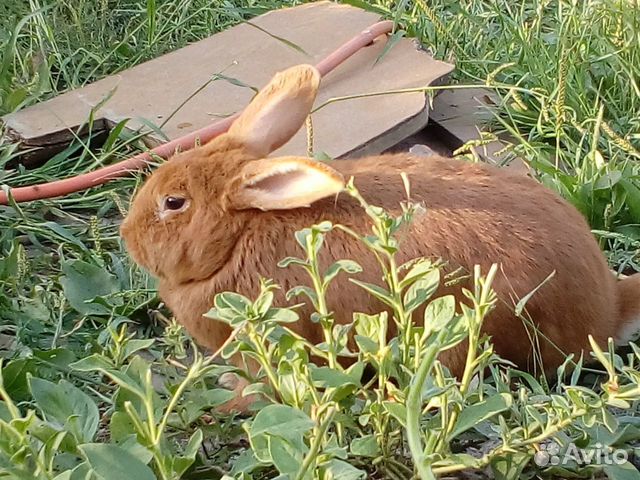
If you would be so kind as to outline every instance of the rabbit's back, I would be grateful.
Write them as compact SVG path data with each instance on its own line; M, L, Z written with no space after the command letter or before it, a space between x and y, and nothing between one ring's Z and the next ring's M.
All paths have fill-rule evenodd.
M356 186L367 201L396 211L398 202L407 198L400 174L406 172L410 186L410 199L424 203L426 214L417 220L402 246L404 257L429 255L444 259L454 268L461 266L470 273L474 265L479 264L486 273L492 263L499 263L501 270L494 285L499 297L496 309L487 321L486 330L491 335L500 354L524 366L532 366L532 341L522 325L529 319L540 328L540 332L566 353L588 349L588 335L592 334L601 345L606 343L606 337L616 335L618 311L615 281L585 219L573 206L533 179L506 169L437 157L424 159L395 155L334 164L347 177L354 175ZM546 363L557 364L564 358L551 342L538 339ZM523 319L514 315L516 302L543 284L527 303Z
M400 173L408 176L410 200L423 203L427 213L415 219L410 231L401 235L401 261L424 256L446 260L449 271L460 267L470 275L477 263L486 274L492 263L500 263L500 272L494 284L499 297L496 308L487 321L485 330L491 335L499 353L525 367L532 368L532 340L522 323L531 320L540 329L538 342L546 362L558 364L563 358L559 350L569 353L588 348L588 333L602 344L615 333L618 312L614 278L585 220L579 212L556 194L529 177L504 169L439 157L423 158L400 155L387 155L377 157L331 162L332 166L347 178L353 176L360 193L368 202L398 214L408 195ZM338 199L326 199L307 209L263 215L265 222L272 225L269 243L280 246L267 257L283 258L299 250L293 239L293 231L327 219L346 225L362 233L370 232L369 219L354 199L342 193ZM363 264L364 270L358 277L365 281L380 283L381 275L373 257L359 244L344 234L333 232L325 244L324 266L337 259L352 258ZM332 307L347 322L353 311L377 312L381 307L360 289L343 278L336 281L328 296ZM293 269L270 269L263 274L274 276L287 287L306 281L299 271L292 279ZM514 315L516 303L539 286L538 291L528 300L522 319ZM449 362L455 371L463 357L454 351ZM439 293L454 293L463 301L459 286ZM301 334L309 331L309 325L301 328ZM471 287L466 281L461 286Z
M330 165L348 178L353 175L357 189L367 201L397 214L408 196L400 173L408 176L411 201L424 203L425 210L402 235L400 262L419 257L443 258L451 271L460 267L469 274L477 263L487 272L492 263L500 263L501 270L493 285L500 299L485 325L485 331L492 336L498 353L524 368L533 368L533 339L522 324L529 317L539 329L539 344L546 363L556 365L562 361L561 351L568 353L588 348L587 335L591 334L601 343L615 333L617 314L615 283L604 258L584 219L576 209L533 179L498 168L437 157L425 158L387 155L362 159L334 161ZM284 304L284 293L293 286L310 283L306 273L300 268L278 268L277 263L284 257L302 254L294 238L295 231L325 220L345 225L363 234L370 233L370 220L356 200L343 193L337 197L320 200L308 208L264 212L253 210L236 212L245 226L230 259L214 277L197 285L164 287L163 296L174 312L188 312L180 319L197 338L214 349L229 332L216 323L199 317L210 308L213 294L227 289L255 296L261 276L275 279L283 288L278 300ZM362 243L339 231L333 231L327 238L320 257L325 268L335 260L348 258L358 261L365 270L356 276L363 281L380 284L381 274L375 259ZM329 305L340 322L349 322L353 311L378 312L384 307L359 287L339 275L328 292ZM309 321L310 307L300 310L301 321L290 326L312 340L321 342L319 326ZM466 353L459 348L446 353L445 360L455 373L460 373ZM516 302L544 283L526 304L525 320L514 315ZM463 302L460 287L471 287L466 280L456 287L441 289L440 293L453 293Z

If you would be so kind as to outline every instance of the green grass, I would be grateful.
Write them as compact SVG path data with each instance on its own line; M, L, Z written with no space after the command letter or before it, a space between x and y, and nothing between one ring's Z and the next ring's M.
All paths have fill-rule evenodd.
M218 1L193 0L159 1L154 0L140 1L79 0L48 2L33 0L15 2L4 0L0 5L0 31L4 65L0 75L0 113L8 112L67 90L84 85L225 29L246 19L274 8L297 3L293 1L260 0Z
M637 2L613 0L571 2L557 1L494 2L478 1L459 2L438 0L429 2L417 1L415 6L401 13L393 12L398 19L410 25L409 31L421 37L439 57L450 57L456 62L458 82L464 83L483 83L497 91L502 101L500 114L495 123L494 134L504 133L516 141L512 153L524 158L538 173L542 181L558 191L581 210L594 229L612 231L637 241L640 237L640 16Z
M522 158L535 170L541 181L558 191L583 213L594 229L615 232L618 239L624 236L629 246L640 239L640 82L640 12L635 1L613 0L571 2L565 1L529 1L521 2L472 0L465 2L445 0L419 1L400 3L400 8L388 7L388 2L372 2L371 8L397 20L409 33L422 39L437 57L450 59L456 63L455 79L462 85L483 84L500 95L500 107L492 133L515 143L504 155L504 163L514 156ZM624 269L638 270L637 247L628 247L626 256L620 250L620 245L605 235L601 246L616 252L612 255Z
M569 475L559 468L541 469L531 462L534 450L552 439L565 445L570 439L592 449L597 441L630 449L639 438L636 419L638 352L625 359L599 354L608 371L604 377L568 375L557 385L502 370L494 358L480 357L470 368L473 373L488 363L492 368L485 382L461 384L442 392L448 375L433 363L431 372L417 372L416 359L461 337L430 336L418 354L399 343L404 356L372 356L373 332L391 318L357 319L355 327L363 337L358 364L386 362L383 374L395 378L395 385L382 381L365 390L349 371L303 369L314 346L301 341L288 357L277 348L271 357L259 356L265 368L304 387L293 397L285 381L271 381L264 392L279 395L284 405L267 410L244 432L241 418L212 416L210 409L228 397L214 382L222 370L194 353L157 298L153 281L130 262L116 231L140 177L121 180L64 198L0 208L0 351L4 360L0 410L0 470L13 478L51 478L68 468L78 468L71 478L79 478L88 464L108 480L114 471L105 462L113 455L146 478L217 478L255 464L255 453L264 460L252 478L269 478L289 468L291 477L306 478L303 470L344 479L363 470L376 478L409 478L417 462L423 475L490 466L498 478L516 478L519 473ZM628 272L640 269L640 6L634 0L528 1L433 0L429 1L368 2L363 5L395 20L410 35L419 37L437 57L456 61L455 81L461 85L488 85L501 99L492 134L507 134L514 142L502 159L518 155L532 166L541 180L578 206L599 236L613 268ZM282 5L294 3L275 0L113 0L49 2L0 0L0 112L10 112L111 74ZM74 175L123 158L144 149L139 136L123 130L114 131L101 149L89 149L87 139L80 139L41 167L26 171L21 168L0 170L0 184L23 185ZM246 320L238 337L249 350L263 351L276 340L261 345L254 329L285 328L276 318L257 320L251 299L243 299ZM435 408L422 416L413 375L424 379ZM167 378L167 388L156 393L145 374L152 369ZM472 323L460 312L448 321L462 322L464 333L482 345ZM0 144L0 167L15 158L15 144ZM319 376L347 388L320 388L315 382ZM612 468L604 472L612 478L639 478ZM569 465L570 473L593 474L592 468ZM476 459L465 456L469 448L485 449ZM290 420L284 429L269 418ZM80 425L68 416L82 410ZM409 376L393 373L410 365ZM264 451L269 434L274 452ZM53 385L64 378L73 384ZM395 305L397 321L403 305ZM520 385L514 392L508 379Z

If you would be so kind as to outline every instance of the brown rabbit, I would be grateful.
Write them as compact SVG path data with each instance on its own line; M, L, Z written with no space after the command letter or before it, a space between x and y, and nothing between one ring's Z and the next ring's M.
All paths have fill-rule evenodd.
M523 369L534 367L533 346L521 319L514 316L514 302L535 289L555 270L555 275L539 289L527 303L527 312L541 332L539 344L545 369L555 368L569 354L589 349L588 334L604 345L609 336L623 342L640 324L640 274L621 281L614 278L582 215L562 198L530 178L484 164L472 164L442 157L420 158L402 154L321 163L302 157L265 158L298 131L312 107L321 77L312 66L297 66L280 73L262 90L226 134L194 150L178 154L153 173L136 196L121 231L133 259L160 279L160 295L179 320L200 344L215 350L224 342L230 332L226 325L201 316L211 308L215 293L234 290L251 297L258 292L259 275L274 279L287 291L290 287L309 282L302 269L277 267L278 260L300 252L292 233L326 219L364 233L370 229L369 219L356 201L342 192L344 178L355 177L355 184L364 198L397 214L406 197L401 171L409 176L412 200L424 202L427 212L414 222L402 246L403 260L418 257L437 257L471 272L478 263L486 273L492 263L500 263L501 270L493 285L500 299L483 327L492 338L497 352ZM325 266L337 259L355 259L365 268L359 279L380 284L382 276L372 255L358 242L339 232L332 232L321 254ZM327 295L338 322L349 322L353 311L378 312L383 307L357 286L339 275ZM322 341L319 326L309 320L310 308L305 308L293 328L314 342ZM460 347L447 352L444 361L454 374L460 375L466 351Z

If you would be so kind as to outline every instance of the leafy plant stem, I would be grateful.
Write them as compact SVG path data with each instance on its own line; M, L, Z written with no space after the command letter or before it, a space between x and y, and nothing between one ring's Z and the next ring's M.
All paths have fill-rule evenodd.
M21 418L20 412L19 410L7 392L4 385L4 381L2 371L3 363L3 359L0 358L0 397L5 403L13 419L17 419Z
M413 330L411 324L411 315L407 315L402 298L402 293L398 276L398 270L393 253L388 255L389 269L389 287L394 299L394 308L403 336L403 347L402 354L403 364L408 365L409 363L411 344L411 335Z
M323 333L328 350L328 361L330 368L336 368L337 364L337 354L334 343L332 339L332 332L333 322L326 303L326 287L319 271L319 264L316 250L313 245L315 236L320 234L315 232L307 237L307 244L306 248L308 253L310 274L317 298L317 308L321 318L320 322L322 327Z
M331 406L327 411L325 418L319 426L315 430L313 439L310 446L310 449L294 479L296 480L302 480L317 458L326 433L332 422L337 410L335 407Z
M248 336L255 346L263 368L272 386L277 389L279 384L276 374L272 366L271 356L266 349L261 338L260 337L257 332L254 325L250 322L247 322Z
M476 367L479 336L484 317L491 306L490 296L492 292L491 287L498 269L497 264L493 264L490 269L488 274L484 280L480 276L480 272L479 267L476 267L474 272L475 282L475 296L478 300L473 311L473 319L470 323L469 327L468 346L465 366L459 390L463 398L467 395ZM458 406L452 410L448 425L447 432L451 432L453 429L460 413L462 407Z
M415 466L421 479L430 479L434 478L431 468L425 463L425 453L422 441L422 437L420 425L420 421L422 417L422 397L423 387L428 374L432 367L438 352L437 346L438 342L427 348L419 368L414 377L407 396L406 405L407 414L406 421L407 441L410 450L413 457ZM441 332L438 336L442 336Z
M154 445L159 445L163 432L164 432L171 413L175 408L182 395L193 379L199 376L204 363L199 356L188 371L185 377L174 392L162 418L158 425L153 440Z
M526 446L540 443L548 439L568 426L572 424L581 417L588 413L586 409L578 409L569 417L548 428L542 433L534 437L507 445L502 445L493 450L477 460L473 467L477 469L483 468L491 463L492 459L501 455L509 453ZM447 465L440 467L434 466L431 471L436 475L442 475L464 470L469 468L469 465L462 464Z

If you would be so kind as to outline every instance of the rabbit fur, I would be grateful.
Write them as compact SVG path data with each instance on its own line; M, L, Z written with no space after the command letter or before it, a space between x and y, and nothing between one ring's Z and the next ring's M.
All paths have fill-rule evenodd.
M409 176L411 200L424 203L426 210L404 233L399 262L418 257L443 258L451 269L461 267L469 273L477 263L485 273L493 262L501 265L493 286L499 298L483 329L491 337L498 355L529 371L539 366L533 353L539 349L545 371L557 367L569 353L589 351L588 334L603 346L609 336L624 343L640 325L640 274L619 281L612 274L583 216L565 200L529 177L491 166L435 156L427 158L398 154L322 163L301 157L266 157L286 142L301 128L313 105L321 77L313 66L299 65L280 73L259 93L227 133L202 146L177 155L154 171L136 195L120 232L133 259L159 279L160 296L199 344L216 351L231 333L227 325L202 316L211 308L215 293L234 290L250 297L258 293L260 276L272 278L282 286L275 302L285 304L284 293L292 286L310 283L303 269L276 267L281 258L301 254L293 232L328 219L364 234L370 229L369 219L357 201L342 192L345 179L352 178L364 199L397 215L406 196L401 172ZM371 253L359 242L338 230L330 233L320 255L325 268L337 259L355 259L364 269L356 278L371 283L381 284L381 271ZM385 308L343 275L337 276L326 296L338 322L350 322L353 311L376 313ZM323 341L319 325L310 321L311 306L300 309L300 320L290 327L314 342ZM541 333L534 342L513 310L517 300L541 286L527 302L525 311ZM442 361L456 375L460 375L465 361L465 346L459 346L442 354ZM462 302L461 287L470 288L469 282L439 290L439 294L452 293Z

